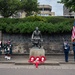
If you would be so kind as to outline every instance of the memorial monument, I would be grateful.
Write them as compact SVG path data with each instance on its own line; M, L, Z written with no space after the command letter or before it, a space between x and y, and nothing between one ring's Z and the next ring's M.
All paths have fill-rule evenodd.
M35 30L33 33L31 39L33 48L34 47L42 48L41 47L42 38L41 40L42 37L41 32L39 30L37 26Z
M32 34L31 39L32 44L32 48L30 50L30 56L45 56L45 50L43 49L42 42L43 42L41 32L38 27L36 27Z

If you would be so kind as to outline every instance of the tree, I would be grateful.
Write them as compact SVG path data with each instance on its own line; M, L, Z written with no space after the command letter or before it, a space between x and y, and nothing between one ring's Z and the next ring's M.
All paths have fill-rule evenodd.
M5 17L9 17L10 16L17 12L20 8L20 0L0 0L0 14Z
M38 10L38 5L37 0L0 0L0 14L5 17L9 17L16 13L20 10L24 10L27 14L26 15L28 16L32 14L33 12L37 12Z
M75 11L75 0L62 0L58 1L58 3L62 3L68 8L72 11Z
M33 12L38 12L38 5L37 0L21 0L22 5L22 9L26 12L26 16L29 16L33 14Z

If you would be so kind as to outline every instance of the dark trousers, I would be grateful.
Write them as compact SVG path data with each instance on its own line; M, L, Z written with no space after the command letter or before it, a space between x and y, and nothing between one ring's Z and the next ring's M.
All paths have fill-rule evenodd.
M0 47L0 54L2 54L2 50L1 52L2 49Z
M74 62L75 60L75 50L74 52Z
M10 54L12 54L12 49L10 49Z
M70 52L64 52L65 54L65 62L68 62L68 53Z

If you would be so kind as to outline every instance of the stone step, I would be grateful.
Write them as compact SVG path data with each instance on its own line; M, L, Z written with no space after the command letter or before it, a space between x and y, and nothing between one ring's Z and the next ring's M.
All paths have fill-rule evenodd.
M8 64L21 65L33 65L33 64L26 61L27 62L22 62L18 61L20 62L16 62L10 61L12 62L8 61L0 61L0 64ZM38 64L40 65L60 65L60 63L59 62L55 62L54 60L54 62L52 61L48 62L50 61L46 61L45 63Z
M40 65L60 65L59 62L47 62L39 64ZM15 65L34 65L32 63L24 62L15 62Z
M50 61L47 61L44 63L38 65L45 65L56 66L60 66L62 64L75 64L75 62L65 62L61 61L63 62ZM16 62L4 61L0 61L0 64L8 64L21 65L33 65L33 64L26 61L27 62Z

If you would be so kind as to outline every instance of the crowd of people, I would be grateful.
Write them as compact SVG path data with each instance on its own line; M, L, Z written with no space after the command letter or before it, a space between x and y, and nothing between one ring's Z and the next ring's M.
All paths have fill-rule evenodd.
M1 40L0 42L0 53L1 55L3 51L5 55L5 59L10 60L11 58L12 50L12 46L11 41L7 40L9 41L5 41L3 44Z

